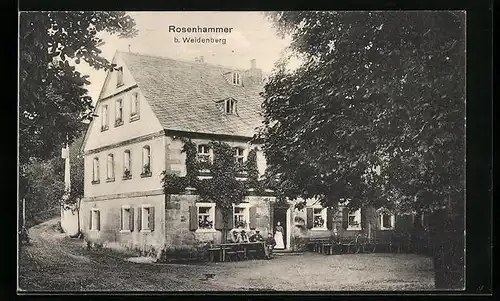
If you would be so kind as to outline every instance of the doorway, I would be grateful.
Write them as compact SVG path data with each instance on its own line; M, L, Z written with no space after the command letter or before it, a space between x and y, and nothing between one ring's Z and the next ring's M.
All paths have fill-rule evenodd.
M273 235L275 230L278 223L279 222L281 223L280 224L283 228L283 240L285 248L286 250L288 246L289 235L288 234L289 229L288 220L288 213L289 207L274 207L273 212L273 219L272 217L273 223L272 227L273 231Z

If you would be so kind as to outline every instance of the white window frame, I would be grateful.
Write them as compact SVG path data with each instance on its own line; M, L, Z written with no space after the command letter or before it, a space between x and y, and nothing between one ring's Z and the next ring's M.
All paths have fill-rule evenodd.
M141 172L143 175L147 175L150 173L152 173L151 154L151 146L149 145L144 145L142 149L142 163ZM146 164L149 164L149 173L145 173L145 168Z
M101 129L103 130L108 128L109 126L109 113L108 106L107 104L103 104L101 108Z
M131 114L130 112L131 119L135 120L136 119L139 117L140 113L140 97L139 92L136 92L132 93L131 105L130 110L131 108Z
M237 147L239 146L235 147L234 146L235 155L234 153L235 162L238 162L241 158L241 164L245 163L245 149L242 147ZM241 154L239 154L239 151L241 151Z
M237 103L237 101L231 98L224 100L224 112L229 115L232 114L236 114L237 108L236 109Z
M241 85L241 76L239 72L233 72L232 75L232 84L235 85Z
M380 229L383 230L394 230L395 226L395 215L393 214L380 213ZM384 227L383 220L384 215L389 216L390 216L390 221L391 227Z
M249 230L250 228L250 212L249 210L251 206L250 207L250 203L240 203L236 205L234 203L232 212L233 216L233 228L236 228L236 223L235 214L236 216L235 209L238 208L243 208L244 210L243 214L245 222L246 222L246 226L242 229Z
M141 228L140 232L148 233L152 232L150 228L148 227L149 213L150 212L148 209L153 207L155 207L149 204L144 204L139 208L141 208L140 212L141 216ZM147 214L144 213L148 212L147 213Z
M89 230L90 231L94 231L96 232L101 231L97 229L100 228L101 217L100 219L99 217L99 227L97 227L96 219L95 216L95 212L100 212L100 210L96 208L92 208L91 211L91 216L92 220L91 227Z
M127 233L131 232L130 227L130 218L131 210L130 212L131 206L129 205L122 205L121 209L122 211L121 216L122 214L122 223L120 232L123 233ZM128 211L128 215L125 219L125 215L124 212L126 211ZM125 222L126 220L126 224L128 229L125 229Z
M313 224L311 230L317 231L318 230L327 230L327 208L325 208L320 205L309 206L313 211L313 218L312 222ZM315 209L320 209L322 210L320 214L321 214L321 216L324 221L324 222L322 227L314 227L314 218L316 214L314 212Z
M211 162L211 157L212 157L211 153L211 149L209 145L207 144L198 144L197 147L197 159L202 162ZM203 150L204 148L204 152L200 152L200 146ZM202 158L207 158L205 159L200 159ZM205 161L206 160L208 161Z
M356 211L352 212L348 212L348 226L347 230L361 230L361 209L357 209ZM350 225L349 222L349 217L351 216L355 216L355 220L359 221L358 222L358 225L354 226Z
M100 180L99 162L99 158L97 157L93 157L92 161L93 169L93 173L92 182L99 182Z
M125 176L125 171L128 169L131 177L131 164L132 166L131 157L131 151L128 149L123 152L123 173Z
M111 180L115 179L115 167L114 156L111 152L111 154L108 154L106 158L106 174L107 180ZM111 157L111 161L110 159ZM111 164L111 168L110 166Z
M123 98L120 98L115 101L115 124L122 123L123 123ZM119 117L121 118L118 118Z
M198 224L198 226L196 232L216 232L215 225L215 209L216 205L215 203L203 202L199 202L197 203L196 204L197 210L196 212L197 216L196 220ZM210 207L210 212L209 210L210 218L212 221L212 228L207 229L201 228L199 228L199 222L200 210L199 212L200 207L207 208L205 207Z
M124 85L123 72L123 67L118 67L117 70L117 87L123 86Z

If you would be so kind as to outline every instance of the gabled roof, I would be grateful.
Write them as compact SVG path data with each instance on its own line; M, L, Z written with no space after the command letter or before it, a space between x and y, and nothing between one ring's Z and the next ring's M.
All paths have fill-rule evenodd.
M241 71L220 66L203 63L181 61L165 58L122 52L118 52L132 76L165 130L169 130L235 136L252 137L257 127L261 126L263 118L260 113L262 100L259 94L262 90L262 85L233 86L226 79L225 74L234 71ZM233 97L237 102L237 115L225 115L217 107L216 102Z

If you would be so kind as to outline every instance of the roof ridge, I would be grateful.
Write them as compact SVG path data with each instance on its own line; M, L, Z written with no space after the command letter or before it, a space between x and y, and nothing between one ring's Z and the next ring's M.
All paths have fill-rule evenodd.
M185 63L198 66L201 64L220 68L233 70L238 71L246 71L250 69L244 69L231 67L218 64L216 64L204 62L203 63L190 61L182 59L174 59L169 57L156 55L146 54L135 52L129 52L117 50L117 54L118 53L129 55L134 55L138 56L154 58L159 59L168 60Z

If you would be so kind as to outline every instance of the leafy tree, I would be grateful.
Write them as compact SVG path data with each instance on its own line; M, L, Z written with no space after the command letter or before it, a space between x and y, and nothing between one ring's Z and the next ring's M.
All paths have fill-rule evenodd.
M78 135L81 121L91 118L92 101L85 86L89 84L88 77L78 72L70 61L78 65L82 61L97 69L110 69L114 67L108 60L101 56L99 47L105 43L98 37L98 33L105 32L123 37L132 37L137 33L134 20L124 12L24 12L20 14L20 52L19 127L20 199L24 198L27 192L35 189L26 178L30 162L49 159L57 155L68 137L71 143Z
M290 198L318 198L324 206L336 206L341 198L352 199L349 205L352 209L367 205L407 210L437 209L445 206L457 217L455 225L463 223L465 59L465 19L463 13L450 12L275 12L267 14L281 35L291 35L290 52L304 62L298 69L291 71L286 68L287 58L277 64L275 71L267 83L263 94L265 124L261 132L270 175L277 178L283 195ZM436 287L450 285L439 282L436 276Z

